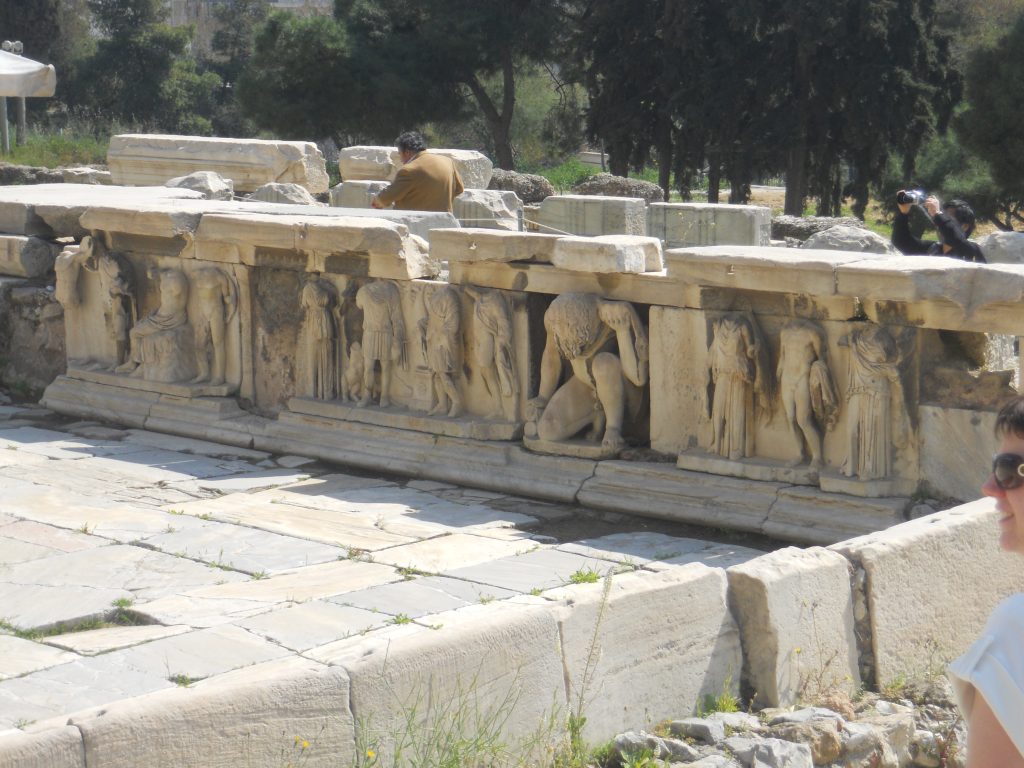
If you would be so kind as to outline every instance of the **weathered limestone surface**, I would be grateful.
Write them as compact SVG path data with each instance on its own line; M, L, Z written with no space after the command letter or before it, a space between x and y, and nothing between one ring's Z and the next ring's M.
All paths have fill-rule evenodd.
M854 634L853 606L848 563L842 556L821 548L799 549L790 546L728 569L730 591L743 639L746 679L755 691L759 705L788 707L833 689L851 693L859 687L858 659Z
M801 244L801 248L811 249L877 253L893 256L900 255L899 251L892 245L891 241L872 231L861 227L855 227L838 225L815 233Z
M397 158L393 161L392 155L396 152L394 147L386 146L367 146L357 145L343 148L339 150L338 161L340 173L343 183L351 181L382 181L386 182L392 179L400 164Z
M514 232L467 227L460 229L436 230L431 237L431 251L438 259L450 262L503 262L526 261L550 263L556 242L561 238L557 235L547 235L538 233Z
M994 445L995 412L921 406L919 410L921 421L922 460L921 474L932 494L941 498L946 497L968 501L980 497L980 486L990 470Z
M453 213L463 226L469 227L489 228L510 231L518 231L523 205L514 192L491 190L480 188L468 188L453 201Z
M350 179L343 182L330 189L330 207L370 209L372 198L387 186L387 181L364 180Z
M608 733L647 727L652 722L673 718L687 712L707 694L719 695L729 684L734 695L738 690L741 661L739 633L726 601L726 581L723 569L694 564L659 573L637 572L614 576L608 589L602 583L570 586L544 593L546 597L560 601L558 616L570 704L585 701L585 738L596 741ZM651 680L660 681L656 691L646 683Z
M662 270L661 243L655 238L621 235L608 235L594 238L576 237L563 237L555 242L551 260L553 265L562 269L588 273L632 273L655 272Z
M566 234L588 236L623 234L647 236L646 204L641 198L625 198L579 195L558 195L547 197L542 203L536 219L544 233Z
M428 152L448 157L453 160L467 190L487 190L492 174L493 164L490 159L478 151L440 148L428 148ZM393 163L397 155L397 151L394 152Z
M86 184L97 185L102 184L107 185L112 184L111 173L107 170L101 170L87 166L82 167L66 167L60 169L65 184Z
M86 757L82 734L76 727L69 726L25 730L10 730L0 731L0 768L86 768Z
M648 234L665 242L666 248L713 245L741 245L768 246L770 242L771 214L770 208L760 206L689 203L652 203L647 210Z
M851 561L855 569L855 614L859 636L871 638L870 647L860 646L862 678L884 685L901 676L909 678L931 674L933 668L963 653L981 630L992 609L1004 597L1020 590L1021 583L1016 556L999 550L995 506L991 499L983 499L835 545L831 548ZM956 617L956 621L937 619L936 599L941 602L940 617Z
M1024 233L1016 232L995 232L977 240L988 263L1024 264Z
M171 179L164 184L168 187L191 189L202 193L204 198L214 200L232 200L234 196L234 187L232 181L223 177L219 174L211 171L197 171L192 173Z
M43 276L53 268L54 261L60 250L60 245L35 237L29 237L13 235L0 235L0 275L8 275L17 277L34 278Z
M278 204L319 206L324 205L316 200L305 187L294 183L271 182L262 185L248 196L250 200Z
M281 755L302 755L302 765L324 767L352 762L354 755L354 724L349 705L348 681L343 670L296 658L254 666L185 688L178 687L104 707L102 711L86 711L71 718L84 740L86 764L94 768L127 768L131 766L185 764L201 768L247 763L269 765L281 760ZM297 735L313 746L304 752L293 743ZM196 744L210 745L197 750Z
M299 184L315 194L328 191L328 177L323 156L315 144L308 142L293 142L247 139L230 139L188 136L141 134L125 134L112 137L108 151L108 164L115 184L138 186L161 184L172 178L200 170L214 171L232 180L236 191L249 193L267 182L291 182Z

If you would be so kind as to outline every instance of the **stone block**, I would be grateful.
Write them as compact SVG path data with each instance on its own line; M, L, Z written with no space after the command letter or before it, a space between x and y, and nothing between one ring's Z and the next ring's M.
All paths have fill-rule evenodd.
M448 157L453 160L467 190L487 190L492 175L493 165L490 159L478 151L440 148L429 148L428 152Z
M559 195L548 197L542 202L536 218L542 232L547 233L592 236L621 234L647 236L646 205L642 199L576 195Z
M642 273L648 271L659 271L661 267L661 244L656 238L629 236L604 236L600 237L564 237L555 242L552 254L552 264L562 269L590 273Z
M261 140L150 134L122 134L111 138L107 159L114 183L129 186L161 185L169 179L200 170L214 171L231 180L237 192L251 192L267 182L297 183L314 194L328 191L328 177L322 152L312 142Z
M562 721L566 702L558 627L549 604L531 601L527 604L491 603L433 615L420 621L425 626L405 625L369 637L345 640L307 652L310 657L344 668L349 673L351 708L359 714L360 740L374 745L382 765L393 762L395 742L402 737L421 747L431 735L431 729L448 729L461 723L476 735L482 723L496 730L501 741L513 749L521 745L544 751L547 742L535 743L539 724ZM406 755L417 749L406 742Z
M216 200L232 200L234 196L234 189L232 181L223 177L213 171L198 171L171 179L165 183L166 187L191 189L200 192L205 199Z
M60 169L65 184L86 184L97 185L102 184L107 185L112 184L112 178L109 170L102 170L86 166L81 167L66 167Z
M696 203L652 203L647 209L648 235L664 240L666 248L713 245L741 245L766 246L770 245L771 208L761 206Z
M364 146L360 145L347 147L339 150L338 157L339 171L343 182L356 181L390 181L400 165L395 148L388 146Z
M638 571L610 577L610 583L576 585L544 593L545 597L559 601L558 617L570 705L576 707L581 700L586 718L584 736L589 743L599 743L627 729L638 729L655 722L693 712L706 694L717 695L727 688L738 693L741 658L739 632L726 603L726 580L724 570L693 564L658 573Z
M742 633L745 663L745 679L756 694L758 706L787 707L831 690L839 690L850 694L859 687L858 657L854 632L853 605L848 562L838 554L822 548L799 549L788 547L729 568L728 575L731 601Z
M389 185L386 181L368 180L347 180L330 189L330 207L371 209L371 199Z
M270 182L259 187L249 196L249 200L276 204L322 206L310 193L305 187L294 183L288 183Z
M344 671L294 657L287 660L254 666L183 688L179 687L107 705L102 710L82 713L71 718L84 740L87 765L91 768L131 768L142 765L187 765L196 768L217 768L231 764L274 765L292 760L313 768L351 764L354 759L354 723L349 704L348 683ZM309 747L302 750L302 741L308 741Z
M53 269L54 262L61 249L59 245L39 238L14 235L0 235L0 274L28 278L42 277Z
M86 768L86 758L82 735L76 727L69 726L22 731L15 730L0 731L0 768Z
M983 253L988 263L1024 264L1024 232L995 232L984 237L979 238L977 242Z
M1017 556L999 550L997 516L992 499L983 499L831 546L853 563L860 594L855 593L855 605L863 606L856 615L858 636L870 638L870 647L860 646L862 677L870 684L872 668L876 685L882 686L900 677L911 678L934 674L950 660L962 654L981 631L992 609L1002 598L1021 590L1022 582Z
M514 192L491 190L483 188L468 188L453 201L453 213L462 226L479 228L518 231L524 206Z
M437 230L431 234L431 252L437 259L451 262L495 262L504 263L518 261L527 261L547 263L551 261L555 243L561 238L557 235L547 235L538 233L514 232L475 228Z
M990 472L994 442L995 412L958 409L923 405L918 408L920 424L921 454L921 477L927 486L925 491L939 498L950 498L969 501L980 497L980 485Z
M890 240L870 230L860 227L837 225L814 234L801 244L801 248L875 253L893 256L901 255Z

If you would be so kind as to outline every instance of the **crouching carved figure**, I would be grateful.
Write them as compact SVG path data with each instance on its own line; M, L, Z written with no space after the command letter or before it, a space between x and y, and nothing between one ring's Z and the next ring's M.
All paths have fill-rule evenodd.
M526 435L548 441L567 440L589 426L588 439L601 442L603 448L612 454L624 448L623 427L627 410L632 418L638 414L643 388L647 384L649 354L646 330L632 305L625 302L605 300L593 295L569 293L558 296L546 311L544 321L547 337L541 363L539 394L528 402ZM572 374L568 381L559 386L563 360L568 361Z
M117 368L116 372L130 374L151 381L166 383L187 382L196 377L196 362L194 337L187 313L189 290L188 279L181 270L169 268L152 268L147 272L150 279L159 281L160 305L155 311L135 324L129 332L130 351L128 360Z

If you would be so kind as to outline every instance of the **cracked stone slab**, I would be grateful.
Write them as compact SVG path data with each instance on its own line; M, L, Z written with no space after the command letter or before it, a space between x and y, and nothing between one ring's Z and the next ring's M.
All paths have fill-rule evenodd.
M119 626L50 636L41 641L47 645L86 656L92 656L192 631L191 627L184 625L165 626L161 625L142 625L138 626Z
M3 430L0 434L0 450L24 451L28 453L37 454L52 459L82 459L95 456L106 456L126 453L132 450L118 443L107 443L96 441L69 439L67 433L27 426L18 428Z
M251 573L281 571L307 565L336 560L347 553L340 548L299 538L215 522L204 522L200 525L169 533L162 533L147 538L145 543L167 553L182 554L187 557Z
M108 544L107 540L77 531L72 531L30 520L21 520L0 528L0 536L10 539L38 545L62 552L70 552L90 549ZM1 557L0 562L5 562Z
M223 494L246 492L287 485L310 478L309 472L297 472L289 468L269 469L250 468L249 470L238 474L222 477L207 478L173 484L174 487L187 491L194 489L205 491L211 491Z
M337 509L293 506L267 497L234 495L227 497L177 505L177 509L189 515L207 515L221 522L247 526L269 532L338 546L348 549L372 551L413 541L413 537L388 532L377 526L377 518L366 515L339 515Z
M219 460L184 453L154 449L143 449L133 453L123 454L116 459L101 457L93 457L82 460L83 470L116 475L129 482L146 485L153 484L164 484L236 474L251 468L249 463L232 460Z
M390 622L390 617L385 613L318 600L301 604L293 604L250 618L238 620L235 624L267 640L297 652L303 652L315 647L356 635L384 626Z
M79 657L76 654L17 637L0 635L0 680L9 679L67 662Z
M438 573L455 567L472 565L507 556L525 553L538 547L536 543L521 539L503 540L465 534L456 533L374 552L374 561L431 573Z
M132 593L125 589L116 588L63 585L14 584L8 582L6 568L0 577L0 618L20 629L29 630L52 626L60 623L69 624L103 615L111 610L115 600L132 599ZM14 564L14 568L26 564Z
M216 443L208 441L143 430L133 429L127 431L125 442L137 445L184 453L189 453L224 459L242 459L255 462L264 460L270 457L270 453Z
M412 619L465 607L471 605L512 596L516 592L492 587L483 587L455 579L433 576L428 576L389 584L330 598L330 602L378 612L394 617L401 615Z
M594 571L601 577L614 570L615 565L607 561L552 549L539 549L527 554L503 558L482 564L446 571L443 575L476 582L523 593L562 586L569 583L573 574L582 571Z
M132 607L137 612L165 624L188 624L194 626L214 626L268 611L286 602L302 602L325 598L395 581L402 577L392 567L360 561L349 560L314 565L284 573L276 574L264 579L221 584L190 590L181 594L138 604Z
M0 530L0 564L8 565L47 557L60 552L57 549L5 537Z
M639 531L613 534L593 539L585 539L559 545L557 549L564 552L570 552L587 557L596 558L622 563L630 563L642 565L657 561L663 561L706 549L710 543L704 540L676 537L655 532Z
M140 599L153 598L180 592L189 588L213 584L219 581L236 581L249 579L246 575L221 570L185 559L139 547L114 544L106 547L58 555L11 566L0 577L5 588L30 585L76 588L89 587L108 590L127 591Z

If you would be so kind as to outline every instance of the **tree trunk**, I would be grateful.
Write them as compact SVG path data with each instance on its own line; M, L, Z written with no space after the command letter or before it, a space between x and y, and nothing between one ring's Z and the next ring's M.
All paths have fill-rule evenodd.
M657 151L659 171L659 184L663 191L663 198L666 202L669 200L673 154L671 127L669 120L664 115L659 119L658 132L658 142Z
M515 89L514 70L511 52L506 50L503 55L503 81L502 108L499 112L493 101L475 75L471 76L466 82L480 107L491 133L498 167L507 170L514 170L514 153L511 141L510 130L515 103Z
M806 194L806 164L807 148L802 135L798 141L789 151L787 160L786 187L784 213L788 215L803 216L804 202Z
M709 158L708 189L708 203L713 203L717 204L719 200L721 169L717 153L712 153Z

